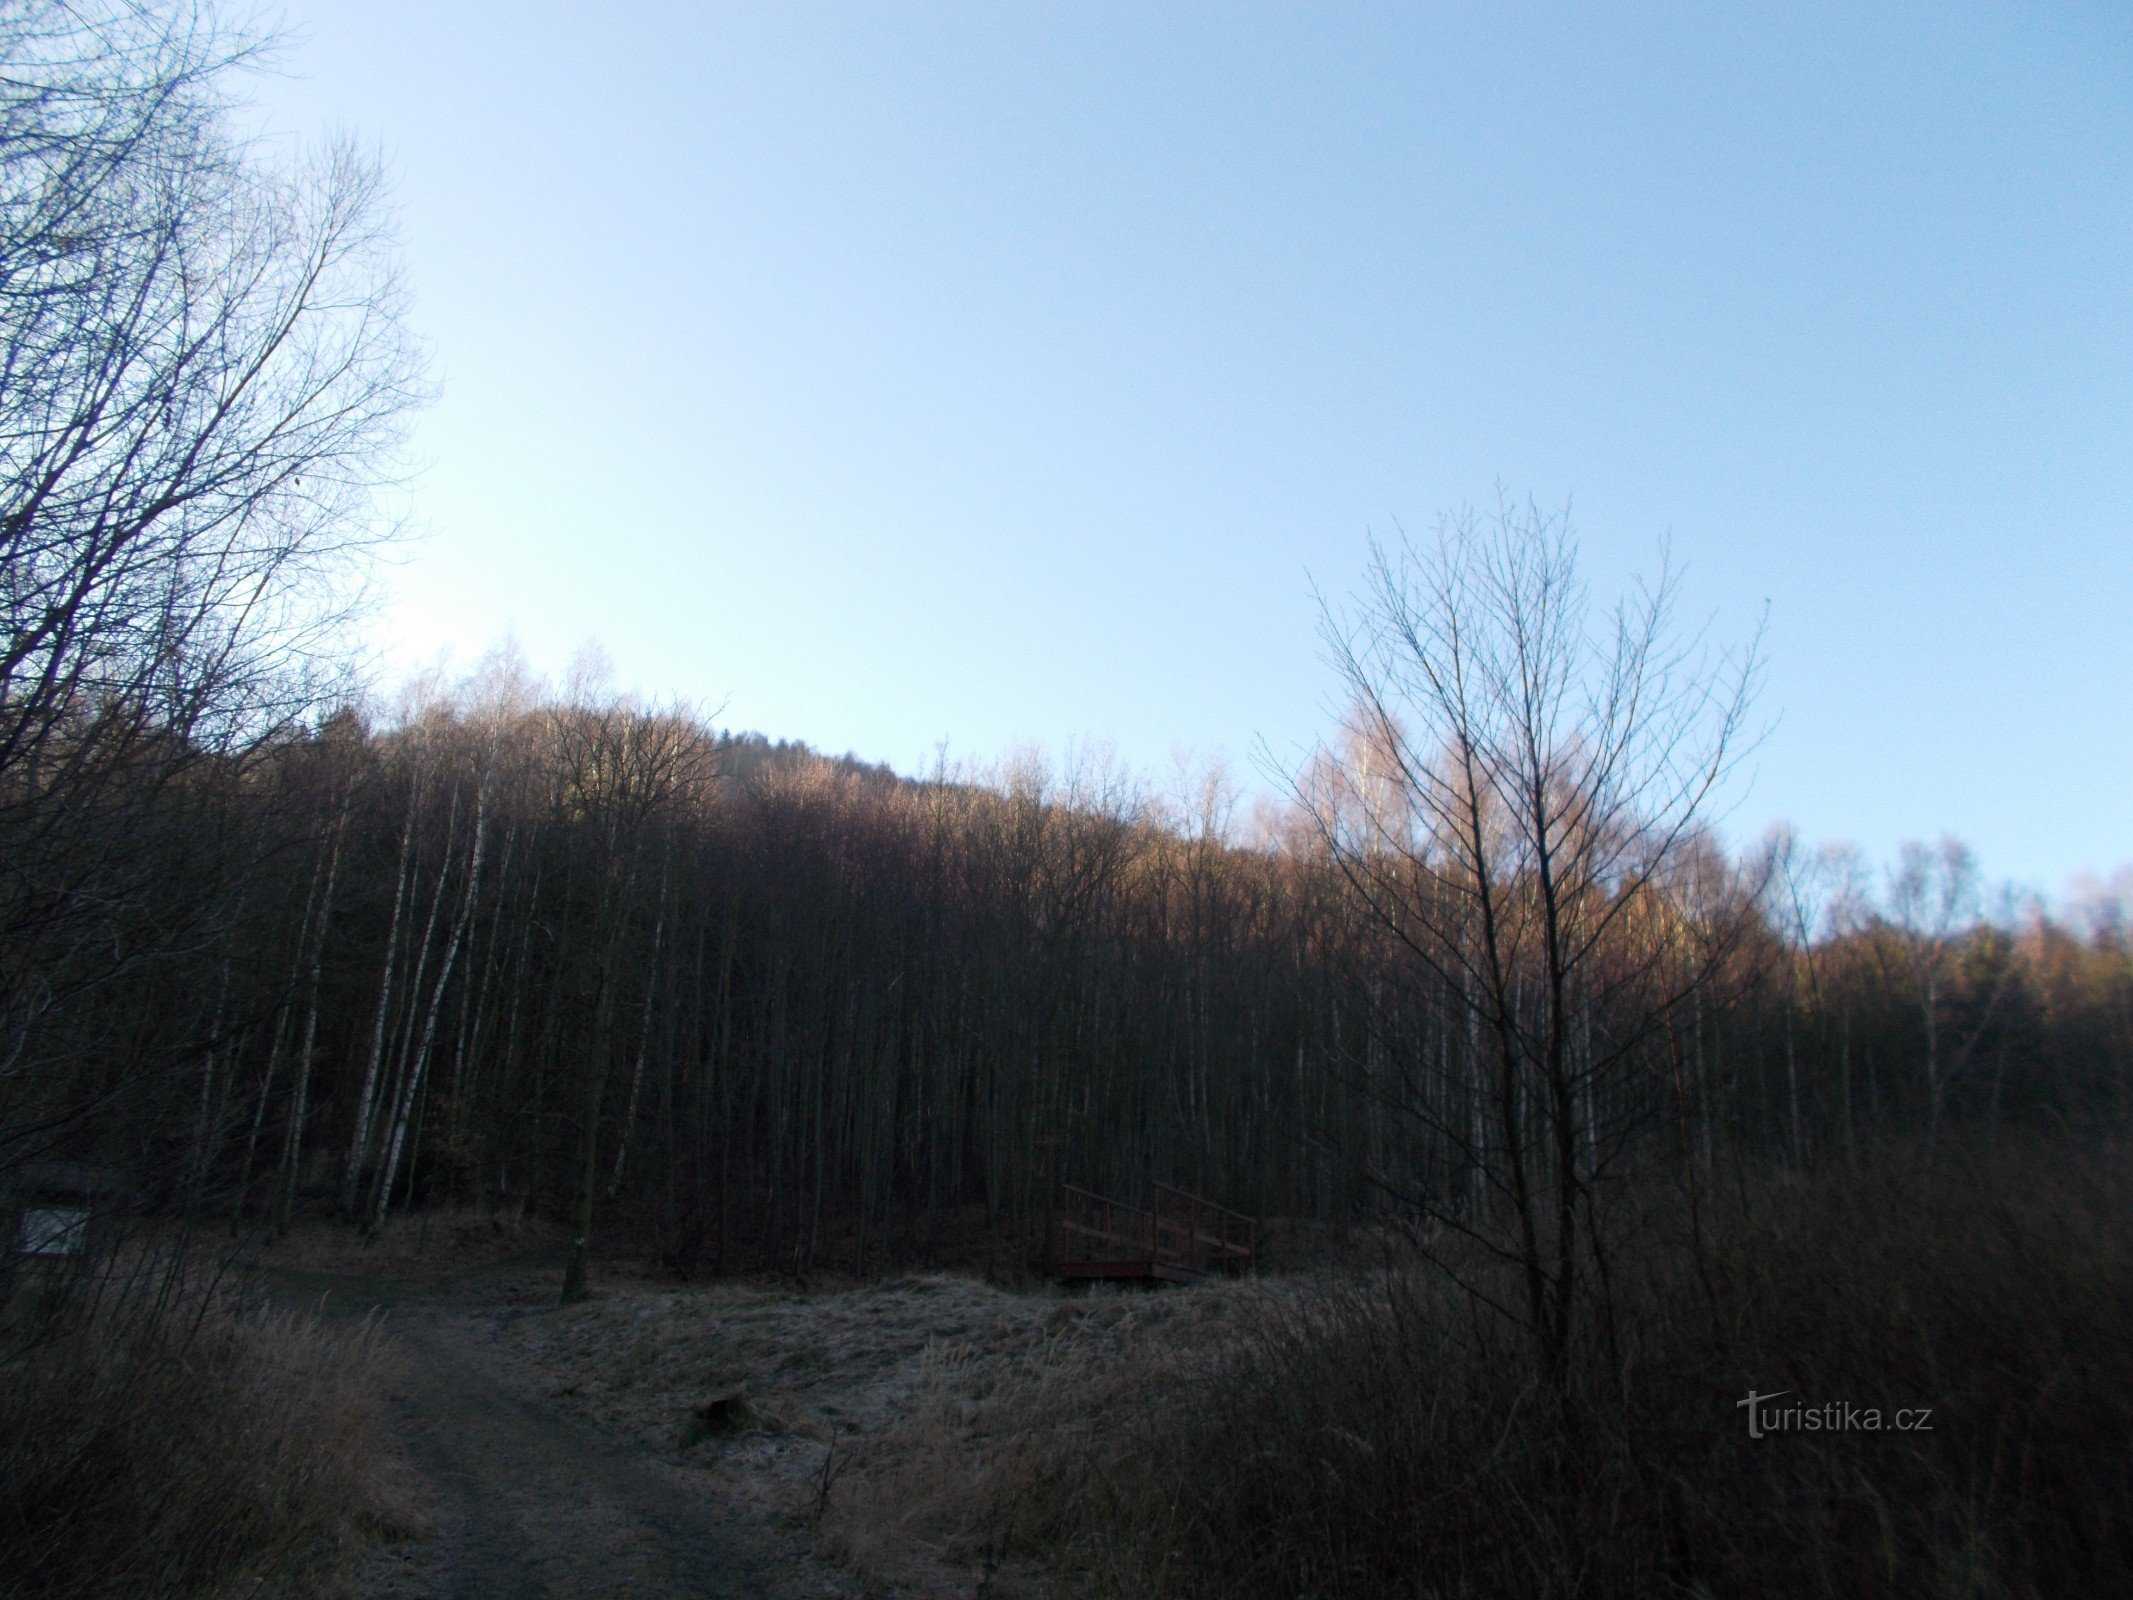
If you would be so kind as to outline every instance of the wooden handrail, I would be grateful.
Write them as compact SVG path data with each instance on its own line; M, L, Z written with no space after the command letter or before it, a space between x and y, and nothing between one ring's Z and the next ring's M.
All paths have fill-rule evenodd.
M1066 1268L1144 1264L1152 1276L1167 1271L1193 1274L1250 1272L1256 1262L1256 1223L1248 1216L1168 1185L1154 1184L1151 1206L1133 1206L1069 1183L1061 1183L1060 1256Z

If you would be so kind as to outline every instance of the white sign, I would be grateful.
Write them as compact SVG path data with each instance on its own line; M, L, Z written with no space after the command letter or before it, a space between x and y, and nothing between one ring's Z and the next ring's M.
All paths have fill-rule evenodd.
M61 1257L79 1254L85 1245L89 1211L82 1208L42 1208L28 1210L23 1214L18 1240L18 1252L25 1255L44 1257Z

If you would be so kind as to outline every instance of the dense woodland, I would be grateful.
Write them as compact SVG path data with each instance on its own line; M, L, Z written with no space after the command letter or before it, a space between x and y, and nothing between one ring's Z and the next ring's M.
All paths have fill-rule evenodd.
M59 912L34 978L14 968L3 1129L11 1152L64 1151L121 1166L158 1206L276 1225L323 1208L368 1229L402 1209L472 1203L567 1218L588 1196L600 1239L646 1245L686 1273L980 1255L1005 1269L1042 1263L1053 1186L1062 1178L1131 1196L1155 1179L1187 1186L1262 1217L1357 1222L1414 1192L1480 1205L1474 1149L1443 1136L1442 1095L1491 1118L1481 1034L1370 914L1300 816L1268 805L1244 821L1218 775L1187 800L1161 799L1102 762L902 777L610 699L540 696L505 669L381 721L344 710L254 747L149 770L150 792L113 802L113 833L61 860L62 882L17 890ZM2033 909L1987 921L1960 851L1914 852L1877 884L1841 855L1809 860L1784 839L1734 862L1698 843L1690 937L1731 929L1710 973L1645 1042L1635 1149L1708 1165L1723 1150L1799 1165L1854 1161L1937 1118L2018 1123L2125 1118L2133 1051L2133 966L2119 921L2068 928Z

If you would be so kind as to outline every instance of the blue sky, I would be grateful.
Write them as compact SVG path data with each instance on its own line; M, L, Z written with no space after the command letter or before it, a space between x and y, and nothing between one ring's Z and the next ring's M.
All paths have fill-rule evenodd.
M2115 6L1657 7L498 5L302 0L283 79L258 86L273 127L374 140L395 172L409 277L443 393L419 426L418 545L392 573L377 642L397 670L449 649L465 662L509 630L550 671L594 637L628 685L724 707L724 722L914 768L942 741L966 756L1093 737L1153 770L1177 750L1291 753L1328 726L1310 580L1338 595L1359 577L1366 541L1508 489L1572 509L1602 593L1651 568L1663 538L1687 568L1688 610L1744 635L1768 606L1767 740L1730 830L1744 836L1775 816L1885 855L1898 839L1957 832L1993 872L2041 887L2133 857L2133 13Z

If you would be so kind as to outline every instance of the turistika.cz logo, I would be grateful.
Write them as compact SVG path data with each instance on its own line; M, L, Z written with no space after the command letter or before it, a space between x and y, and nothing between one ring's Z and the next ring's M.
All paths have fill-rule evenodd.
M1792 1395L1792 1390L1763 1394L1752 1390L1736 1409L1746 1409L1749 1435L1753 1440L1780 1433L1826 1432L1932 1431L1932 1408L1902 1408L1889 1413L1873 1407L1858 1407L1842 1401L1811 1405L1798 1402L1784 1407L1775 1403Z

